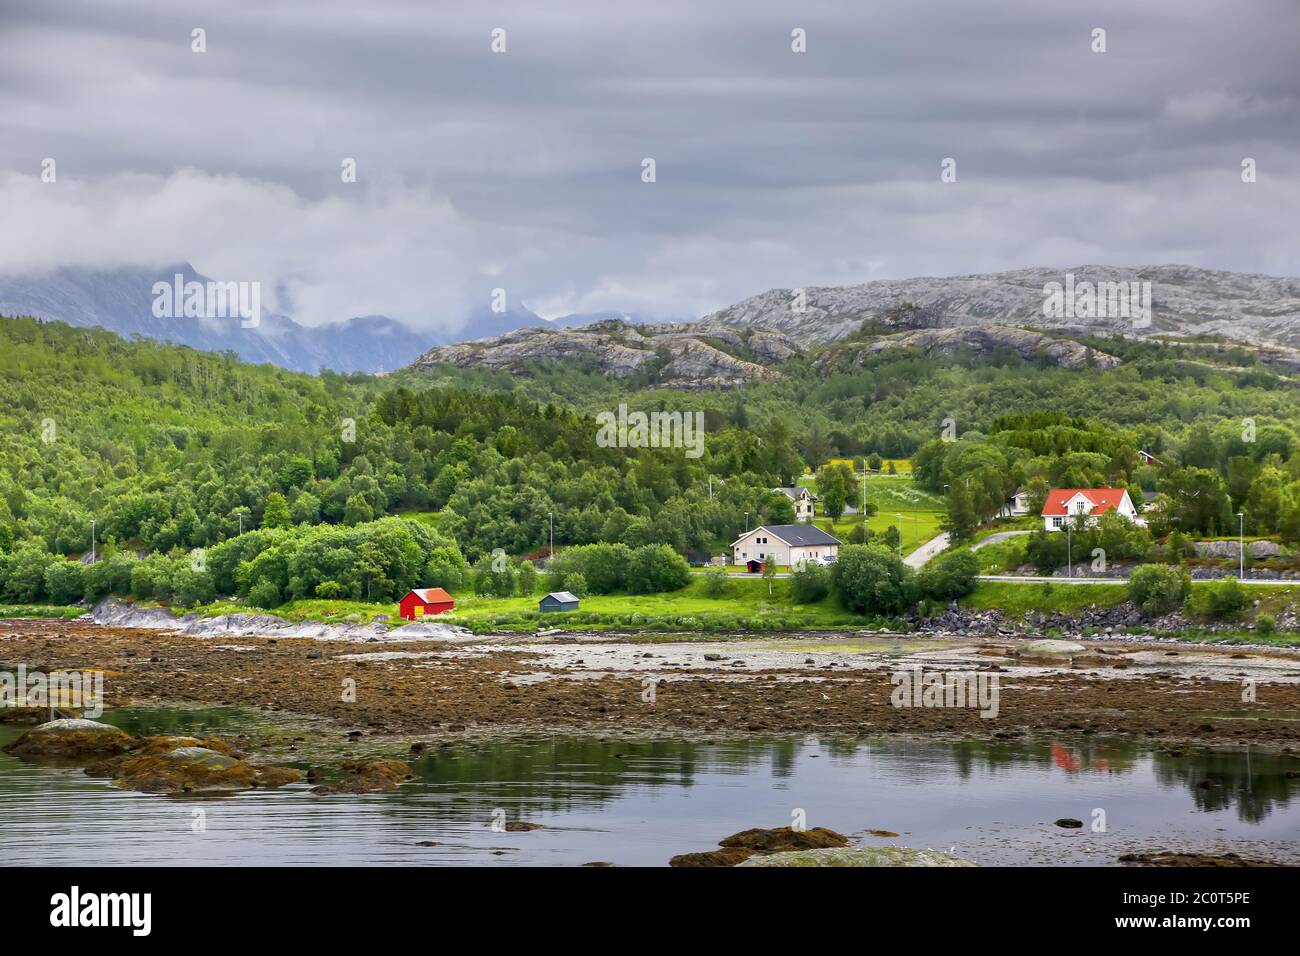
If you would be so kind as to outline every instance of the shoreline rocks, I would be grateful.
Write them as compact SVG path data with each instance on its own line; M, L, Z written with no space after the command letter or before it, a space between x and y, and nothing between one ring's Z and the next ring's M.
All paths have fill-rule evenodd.
M103 756L126 753L135 739L118 728L92 720L80 718L63 718L41 724L26 732L6 748L6 752L22 757L73 759L85 756Z
M721 849L676 855L669 860L669 867L712 867L737 865L755 856L783 852L846 847L849 841L847 837L822 826L801 831L790 827L769 829L754 828L734 834L718 842Z
M340 641L360 643L387 641L438 640L471 637L469 629L450 624L424 621L392 627L382 623L360 624L329 624L318 622L295 622L267 613L233 613L204 618L195 613L178 616L167 608L142 607L109 597L98 602L89 614L94 623L104 626L167 631L201 638L259 636L279 638L307 638L325 641Z
M738 865L744 867L975 867L979 864L941 851L916 849L904 847L843 847L784 852L750 858Z
M164 735L136 738L111 725L84 719L59 719L28 730L6 749L11 754L26 759L81 763L87 776L110 778L116 787L146 793L180 793L278 787L303 779L302 772L292 768L255 766L246 762L219 738Z
M414 775L412 768L403 761L392 759L346 761L341 767L342 778L313 787L312 792L319 795L344 794L364 794L393 790L400 784L413 779Z

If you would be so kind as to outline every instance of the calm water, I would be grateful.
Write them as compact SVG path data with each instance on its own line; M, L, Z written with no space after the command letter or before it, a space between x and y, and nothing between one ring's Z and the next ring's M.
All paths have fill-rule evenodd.
M303 785L212 800L130 794L76 771L26 764L0 753L0 860L7 864L304 864L575 865L592 861L661 866L674 854L711 848L727 835L750 826L788 826L798 808L810 826L827 826L848 834L870 829L895 830L897 838L862 836L862 843L941 848L985 864L1109 864L1122 852L1170 848L1227 851L1300 863L1300 778L1300 757L1190 749L1180 756L1121 739L1063 738L1038 742L950 743L801 738L709 743L549 738L444 747L413 763L419 780L386 795L317 797ZM104 718L136 733L179 731L234 733L263 718L224 710L112 712ZM1106 811L1106 833L1056 828L1055 819L1070 816L1090 824L1096 807ZM546 829L521 833L493 831L495 818L543 823ZM195 833L191 824L201 808L207 831ZM0 725L0 746L20 732Z

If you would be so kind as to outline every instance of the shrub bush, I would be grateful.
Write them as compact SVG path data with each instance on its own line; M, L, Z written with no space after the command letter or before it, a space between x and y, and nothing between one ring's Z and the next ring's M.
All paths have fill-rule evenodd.
M1187 600L1187 610L1196 616L1211 619L1224 619L1238 617L1248 604L1247 594L1237 578L1231 576L1193 590Z
M822 600L829 594L831 587L831 575L828 569L816 564L804 563L793 572L790 579L791 594L794 601L801 604L811 603Z
M917 592L915 574L888 548L876 545L848 545L841 548L832 575L832 581L841 601L849 610L862 614L896 614L915 603Z
M85 588L83 568L79 562L63 560L56 560L47 567L44 576L44 589L48 600L56 604L70 604L83 599Z
M267 609L278 607L282 602L279 588L271 580L260 580L249 589L247 600L251 606Z
M917 580L923 595L938 601L952 601L974 591L979 570L979 560L973 552L966 550L941 556L924 567Z
M708 598L718 599L725 597L731 590L731 582L726 571L720 567L714 567L705 572L703 576L703 591Z
M1149 616L1157 616L1168 613L1183 604L1191 590L1191 581L1188 572L1183 568L1162 564L1147 564L1134 569L1128 584L1128 598Z

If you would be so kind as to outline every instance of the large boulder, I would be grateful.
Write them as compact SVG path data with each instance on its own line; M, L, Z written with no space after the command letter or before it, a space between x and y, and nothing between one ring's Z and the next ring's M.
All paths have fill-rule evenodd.
M820 827L805 830L783 827L771 829L754 828L734 834L718 842L721 849L676 855L670 859L669 865L675 867L721 867L737 865L754 856L779 852L842 847L847 845L849 838L832 830Z
M1045 639L1029 642L1019 649L1020 656L1029 657L1052 658L1068 658L1082 653L1087 650L1084 645L1069 641L1061 640Z
M77 758L83 756L100 756L125 753L134 744L134 739L118 728L92 720L80 718L68 718L46 722L25 733L6 748L7 752L26 757Z
M258 767L230 755L224 742L211 738L222 750L182 743L186 738L154 738L153 749L146 748L145 753L118 761L111 769L115 785L127 789L150 793L179 793L240 790L254 788L273 788L304 779L302 772L292 768L272 767Z
M847 846L849 838L825 827L802 830L787 827L771 829L755 828L738 833L723 839L719 844L723 848L738 847L766 853Z
M1238 559L1241 552L1238 540L1215 540L1194 542L1194 548L1198 557L1217 559ZM1254 559L1265 559L1279 556L1282 548L1275 542L1260 539L1247 542L1246 549Z
M255 785L257 772L254 767L228 755L203 747L182 746L159 754L148 754L126 759L117 766L114 782L118 787L149 793L176 793L200 791L249 789Z
M159 735L145 738L142 754L147 755L161 755L183 747L198 748L204 748L230 756L234 756L228 744L219 738L215 737L202 737L167 735Z
M753 857L742 862L739 866L772 867L972 867L978 864L940 851L915 849L903 847L840 847L783 852Z

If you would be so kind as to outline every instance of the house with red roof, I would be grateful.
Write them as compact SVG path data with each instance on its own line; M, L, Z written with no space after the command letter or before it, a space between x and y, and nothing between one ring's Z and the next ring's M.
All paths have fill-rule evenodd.
M410 620L415 620L421 617L452 611L454 607L454 600L450 594L440 587L416 589L408 591L399 604L400 617Z
M1090 489L1051 489L1042 513L1045 529L1049 531L1065 530L1068 522L1081 520L1085 527L1092 527L1102 515L1114 511L1135 524L1144 525L1145 521L1138 515L1127 490L1120 488L1094 488Z

